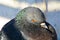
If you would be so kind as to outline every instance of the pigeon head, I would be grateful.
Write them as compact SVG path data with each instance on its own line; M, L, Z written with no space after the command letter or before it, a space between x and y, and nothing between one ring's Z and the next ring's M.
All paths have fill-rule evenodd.
M55 38L54 36L57 36L55 35L56 34L54 28L49 23L47 23L43 12L39 8L36 8L36 7L28 7L21 10L17 15L15 19L16 23L17 26L16 27L21 31L21 30L23 35L25 35L28 38L27 40L29 40L30 37L30 40L31 40L31 38L33 38L33 40L53 40ZM53 38L52 38L52 35L53 35ZM29 39L28 36L29 36ZM49 26L50 25L50 26ZM55 33L55 34L54 34ZM48 38L48 39L47 39Z
M45 17L43 13L39 8L33 7L28 7L23 9L17 14L17 15L15 19L16 19L16 22L18 26L19 26L19 25L23 27L23 26L28 25L30 25L28 23L36 25L41 25L39 24L45 21Z

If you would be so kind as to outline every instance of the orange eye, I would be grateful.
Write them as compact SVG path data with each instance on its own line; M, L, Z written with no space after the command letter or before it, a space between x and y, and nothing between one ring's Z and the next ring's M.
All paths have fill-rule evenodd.
M30 20L33 22L37 22L38 21L34 19Z

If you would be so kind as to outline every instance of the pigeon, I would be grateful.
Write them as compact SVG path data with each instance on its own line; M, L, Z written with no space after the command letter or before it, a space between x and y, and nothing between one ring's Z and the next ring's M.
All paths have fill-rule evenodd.
M47 22L44 14L39 8L33 7L27 7L18 12L17 16L10 21L6 24L5 24L0 33L0 40L57 40L57 35L56 31L53 27L52 25Z

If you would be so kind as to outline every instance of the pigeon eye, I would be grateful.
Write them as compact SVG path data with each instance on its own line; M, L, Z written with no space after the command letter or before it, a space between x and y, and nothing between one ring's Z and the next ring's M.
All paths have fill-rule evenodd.
M37 22L38 21L34 19L30 20L33 22Z

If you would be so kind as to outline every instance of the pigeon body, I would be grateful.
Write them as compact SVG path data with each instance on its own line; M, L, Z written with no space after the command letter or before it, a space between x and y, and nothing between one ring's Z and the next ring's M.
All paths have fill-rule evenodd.
M15 18L10 21L5 25L4 26L1 31L1 39L4 40L57 40L57 35L55 29L52 27L54 26L52 26L47 22L46 21L44 14L39 8L33 7L28 7L23 9L17 14L17 16Z

